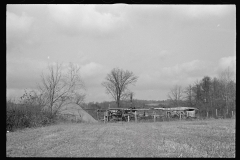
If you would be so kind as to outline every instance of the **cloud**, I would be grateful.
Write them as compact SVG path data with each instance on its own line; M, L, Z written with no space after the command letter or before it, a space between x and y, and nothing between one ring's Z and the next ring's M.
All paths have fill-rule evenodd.
M163 61L164 60L172 54L170 51L166 50L162 50L162 51L155 53L151 56L149 57L150 59L150 61L154 61L155 60L160 61L158 60Z
M214 64L213 62L204 61L200 60L195 60L188 62L183 63L168 67L165 67L161 69L152 71L147 73L143 73L139 75L139 79L137 83L137 88L140 90L166 90L176 84L183 86L183 87L193 83L197 80L201 80L204 76L216 77L220 72L224 70L228 67L235 73L236 73L236 56L230 56L228 57L224 57L220 59L218 63Z
M103 86L98 86L100 87L89 88L87 93L86 100L88 102L93 101L97 102L96 101L100 102L102 101L106 101L113 100L113 97L112 99L111 95L106 94L105 89Z
M93 5L48 5L49 12L51 17L56 23L60 25L61 29L70 34L76 34L76 30L78 33L82 33L86 32L91 33L91 32L98 33L98 32L102 33L106 33L114 31L118 28L124 24L124 20L121 14L115 14L108 12L103 12L97 11L95 6Z
M220 17L226 15L235 9L233 5L175 5L171 7L178 13L178 14L186 16L190 18L199 18L211 16L216 16Z
M204 76L207 75L211 76L214 71L208 68L212 68L210 63L205 61L195 60L181 64L177 64L173 66L169 67L165 67L161 69L152 71L147 73L143 73L139 75L139 79L137 83L137 87L142 90L153 90L157 89L166 90L176 84L184 86L188 85L192 83L198 79L200 79Z
M94 62L92 62L82 65L80 65L80 75L86 86L87 91L93 89L93 88L97 88L102 87L101 83L103 82L106 76L110 71L107 66Z
M167 86L172 84L170 84L166 81L158 74L156 73L158 72L150 72L152 73L147 72L149 73L144 73L140 74L137 82L136 85L137 86L136 89L141 90L146 90L165 89L169 87Z
M227 57L223 57L218 61L218 65L215 67L215 71L217 75L218 75L225 70L228 69L234 73L234 77L233 77L235 80L236 76L236 56L231 56Z
M104 73L106 73L106 69L103 65L93 62L89 62L91 63L86 64L82 66L81 65L80 72L82 76L83 77L87 78L90 77L94 77L100 75Z
M33 18L26 15L27 14L23 12L21 16L19 16L13 13L7 11L7 32L10 33L27 32L30 28L33 22Z
M13 88L17 89L26 88L36 88L36 82L37 84L40 80L40 76L43 70L47 67L47 63L35 59L29 58L24 58L16 57L18 58L8 57L7 60L7 67L6 65L7 71L7 88Z
M40 71L45 68L47 67L47 63L43 61L40 61L36 59L30 58L26 58L26 57L24 58L20 57L14 58L12 55L11 59L9 56L7 59L7 72L8 74L12 74L13 72L13 74L21 70L22 71L24 72L29 71L34 71L32 72Z
M224 57L219 60L219 66L221 69L225 69L229 67L234 70L236 70L236 56L231 56L227 57Z
M80 68L79 73L80 75L86 83L90 83L91 82L96 81L96 77L98 80L100 76L101 78L102 76L107 74L108 70L105 66L95 62L88 62L84 64L78 63L72 63L75 66ZM69 69L69 64L71 63L66 62L59 63L55 62L52 62L48 64L54 66L56 66L57 64L61 64L61 70L63 74L67 74L67 73ZM44 72L47 73L48 71L47 67L46 65Z
M7 41L8 49L10 49L16 45L17 45L20 43L26 42L27 36L28 38L28 33L30 32L32 25L34 21L33 17L28 16L26 13L22 12L21 16L19 16L13 13L7 11Z
M169 67L165 67L162 69L161 69L160 73L166 76L170 77L174 77L176 76L181 77L192 76L190 77L198 76L202 74L206 74L207 70L209 69L210 63L206 62L207 61L194 60L192 61L180 64L174 65L176 66Z
M131 5L127 5L124 7L122 7L127 16L126 16L132 23L132 21L136 21L144 25L147 25L149 21L152 25L153 21L160 20L166 22L165 26L166 25L168 25L172 18L174 22L178 21L193 20L199 20L199 18L207 18L210 16L221 17L226 15L236 10L234 5Z

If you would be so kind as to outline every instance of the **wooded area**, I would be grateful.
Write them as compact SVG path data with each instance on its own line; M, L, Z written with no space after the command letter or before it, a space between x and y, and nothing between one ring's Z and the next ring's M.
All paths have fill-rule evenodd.
M208 76L204 76L200 81L196 81L194 84L190 84L184 88L178 85L174 86L170 91L168 95L169 99L160 101L152 100L142 100L134 99L131 104L130 99L124 100L120 102L122 108L128 108L132 105L136 108L150 108L145 104L158 104L158 107L172 107L185 106L198 108L200 117L214 117L218 116L226 118L235 115L236 105L235 100L236 102L236 82L234 78L234 73L227 68L227 69L223 71L219 74L217 79L216 77L212 78ZM110 102L105 102L97 103L99 102L93 103L95 102L84 103L83 106L94 118L95 114L95 109L106 109L109 107L117 107L115 100Z

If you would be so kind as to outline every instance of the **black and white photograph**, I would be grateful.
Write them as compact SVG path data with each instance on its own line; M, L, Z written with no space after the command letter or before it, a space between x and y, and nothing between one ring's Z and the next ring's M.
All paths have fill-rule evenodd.
M116 3L114 4L6 4L6 157L73 157L77 158L88 157L147 158L151 157L162 158L236 158L236 152L236 4L136 4Z

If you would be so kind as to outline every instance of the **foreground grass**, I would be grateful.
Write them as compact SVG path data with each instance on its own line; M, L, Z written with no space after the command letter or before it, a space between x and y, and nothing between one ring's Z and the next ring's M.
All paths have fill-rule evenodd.
M8 157L21 157L25 156L29 157L235 157L235 119L221 119L217 120L189 121L182 121L147 123L112 123L104 124L100 123L96 124L62 124L32 129L27 129L20 131L7 133L6 153Z

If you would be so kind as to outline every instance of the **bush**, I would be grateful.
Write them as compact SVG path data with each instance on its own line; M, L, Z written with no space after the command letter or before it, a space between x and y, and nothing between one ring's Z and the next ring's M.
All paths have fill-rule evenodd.
M50 114L49 113L45 111L41 111L41 107L37 105L23 104L16 104L8 100L6 108L7 109L6 124L6 129L9 131L13 131L17 129L21 129L29 127L33 127L49 125L49 124L54 123L54 117L50 116Z

